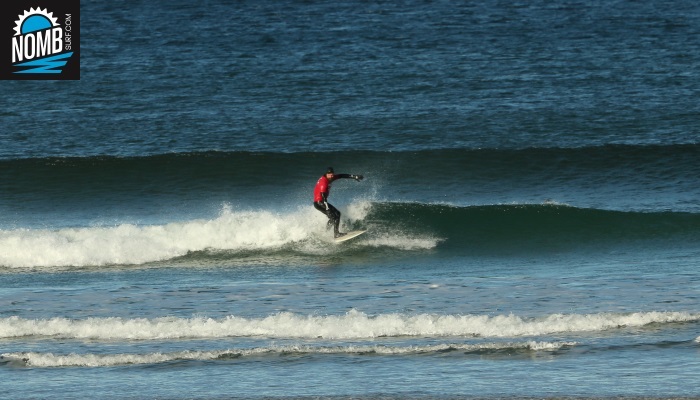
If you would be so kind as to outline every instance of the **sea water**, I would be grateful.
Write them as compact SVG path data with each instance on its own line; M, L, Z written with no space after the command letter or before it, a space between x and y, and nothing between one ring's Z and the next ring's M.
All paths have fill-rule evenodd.
M698 141L700 38L700 6L693 1L373 2L184 2L83 2L81 9L81 81L2 82L5 102L0 114L0 383L4 398L535 398L670 398L699 396L700 358L700 145ZM364 181L338 180L329 199L343 214L341 230L368 229L366 235L335 245L324 216L312 207L313 185L329 165L341 173L364 174Z

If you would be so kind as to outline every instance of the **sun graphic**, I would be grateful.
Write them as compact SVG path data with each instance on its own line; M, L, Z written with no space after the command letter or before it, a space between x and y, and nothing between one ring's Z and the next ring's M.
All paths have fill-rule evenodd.
M35 10L31 7L29 11L25 10L23 15L18 15L19 19L15 21L16 27L14 28L15 36L41 30L47 29L58 25L58 21L57 18L53 17L53 12L49 13L47 9L41 10L38 6Z

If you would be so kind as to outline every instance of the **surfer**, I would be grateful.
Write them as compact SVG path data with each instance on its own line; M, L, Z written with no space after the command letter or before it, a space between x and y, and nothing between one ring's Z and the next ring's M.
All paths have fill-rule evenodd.
M314 191L314 207L326 215L329 219L327 225L328 229L333 226L335 239L346 234L339 232L339 226L341 213L332 205L327 202L332 182L338 179L347 178L354 179L357 181L361 181L364 177L362 175L340 174L335 174L333 168L329 167L324 175L320 177L316 184Z

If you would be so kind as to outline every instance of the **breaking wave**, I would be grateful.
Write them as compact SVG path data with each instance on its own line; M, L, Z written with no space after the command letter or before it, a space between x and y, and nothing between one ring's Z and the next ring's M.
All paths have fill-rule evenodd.
M343 210L343 230L369 229L368 233L357 239L340 246L334 245L330 233L325 228L325 217L308 206L285 212L276 212L268 210L239 210L226 205L217 217L210 219L200 219L157 225L122 224L114 226L81 227L73 228L0 230L0 267L12 269L43 267L63 268L120 265L137 265L188 257L188 262L213 255L233 261L244 255L249 259L257 257L274 258L283 263L290 257L312 257L385 249L404 255L406 251L439 250L470 254L484 252L499 254L505 251L534 252L566 251L587 246L654 245L694 243L700 238L700 215L686 212L628 212L579 208L557 203L472 206L457 206L438 204L356 201Z
M428 355L458 351L465 353L475 353L509 351L555 351L565 348L575 346L576 342L557 342L528 341L524 342L469 344L446 344L407 346L364 345L332 346L332 347L301 345L276 346L242 349L236 349L201 351L191 350L167 353L129 354L61 354L30 352L5 353L0 356L0 360L32 367L102 367L126 365L153 364L180 361L197 361L226 360L264 356L345 354L360 355Z
M542 317L528 318L515 315L488 315L384 314L373 316L354 310L343 315L309 316L284 312L260 318L249 318L234 316L218 319L200 317L186 318L166 317L151 319L98 318L76 319L61 318L39 319L26 319L15 316L0 319L0 339L46 337L58 339L103 340L151 340L204 339L234 337L260 337L276 339L369 339L383 337L465 337L498 338L548 335L564 333L596 332L657 324L698 322L700 315L686 312L656 312L580 314L554 314Z

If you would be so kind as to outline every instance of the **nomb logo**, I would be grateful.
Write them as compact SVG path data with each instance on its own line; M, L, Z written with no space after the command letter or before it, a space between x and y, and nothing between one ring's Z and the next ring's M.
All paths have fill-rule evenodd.
M0 79L34 79L75 80L79 79L79 0L72 0L58 4L52 1L45 8L41 1L23 0L10 5L5 4L4 9L11 8L8 12L1 14L14 16L11 24L12 32L11 37L7 38L8 59L3 60L0 56Z

